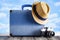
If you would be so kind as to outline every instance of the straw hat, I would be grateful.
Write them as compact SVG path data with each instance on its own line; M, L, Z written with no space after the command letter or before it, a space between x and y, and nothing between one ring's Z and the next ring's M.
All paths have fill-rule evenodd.
M40 24L46 24L48 21L48 17L50 9L48 5L46 3L42 2L35 2L32 6L32 15L35 21Z

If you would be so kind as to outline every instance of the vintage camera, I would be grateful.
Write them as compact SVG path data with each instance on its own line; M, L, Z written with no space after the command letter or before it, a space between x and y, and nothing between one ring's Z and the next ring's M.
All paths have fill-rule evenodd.
M40 35L44 37L53 37L55 34L55 32L51 30L50 31L48 27L43 27L40 31Z

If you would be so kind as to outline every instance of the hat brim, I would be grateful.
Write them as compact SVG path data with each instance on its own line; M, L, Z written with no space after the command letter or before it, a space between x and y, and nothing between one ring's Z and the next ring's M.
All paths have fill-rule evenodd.
M39 24L46 24L48 21L48 19L44 20L40 20L35 14L33 10L32 11L32 15L34 20Z

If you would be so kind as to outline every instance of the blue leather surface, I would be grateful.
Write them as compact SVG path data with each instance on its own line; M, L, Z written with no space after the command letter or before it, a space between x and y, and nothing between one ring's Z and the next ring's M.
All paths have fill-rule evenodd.
M40 25L35 22L32 16L31 11L32 10L12 10L12 12L10 12L10 32L14 35L21 35L23 36L26 35L24 36L29 35L35 36L36 34L37 36L40 35L40 28L44 26L42 25Z

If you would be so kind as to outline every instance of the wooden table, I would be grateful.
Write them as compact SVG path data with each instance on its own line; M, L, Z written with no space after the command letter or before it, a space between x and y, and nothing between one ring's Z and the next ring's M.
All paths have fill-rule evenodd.
M1 38L0 36L0 40L60 40L60 37L58 36L50 38L40 37L11 37Z

